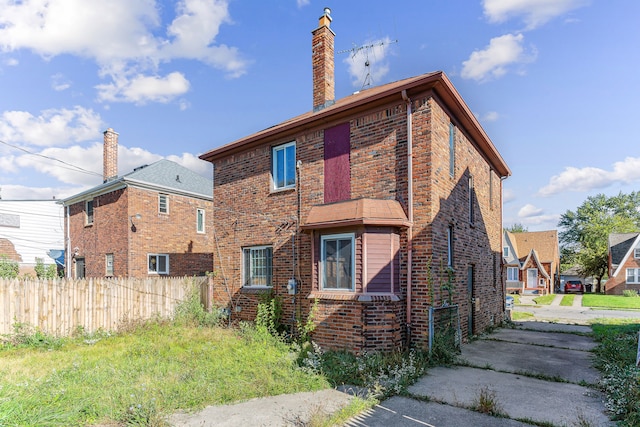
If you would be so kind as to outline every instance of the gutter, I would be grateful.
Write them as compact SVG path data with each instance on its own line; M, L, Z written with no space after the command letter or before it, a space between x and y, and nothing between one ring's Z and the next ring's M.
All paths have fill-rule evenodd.
M407 166L408 218L409 224L407 230L407 291L406 314L406 322L407 346L410 346L411 342L412 286L412 239L413 217L413 189L412 152L412 104L411 100L407 95L406 89L402 91L402 99L406 102L407 114Z

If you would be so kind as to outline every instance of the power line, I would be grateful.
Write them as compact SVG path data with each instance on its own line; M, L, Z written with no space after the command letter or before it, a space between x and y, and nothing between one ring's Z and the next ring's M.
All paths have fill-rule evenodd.
M91 171L56 158L38 153L32 152L24 148L14 145L0 139L0 143L17 150L27 153L27 154L61 163L65 165L69 166L74 169L67 168L66 169L84 173L96 176L102 177L103 175L97 172Z

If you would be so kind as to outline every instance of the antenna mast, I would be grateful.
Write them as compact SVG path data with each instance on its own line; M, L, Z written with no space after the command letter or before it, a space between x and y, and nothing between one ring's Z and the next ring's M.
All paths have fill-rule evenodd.
M368 45L354 46L353 48L339 51L337 54L350 53L352 60L361 52L364 51L365 59L365 68L366 72L361 89L363 89L368 86L371 86L372 82L372 78L370 70L369 52L373 49L377 47L382 47L389 44L397 43L398 39L387 42L383 42L385 41L369 44Z

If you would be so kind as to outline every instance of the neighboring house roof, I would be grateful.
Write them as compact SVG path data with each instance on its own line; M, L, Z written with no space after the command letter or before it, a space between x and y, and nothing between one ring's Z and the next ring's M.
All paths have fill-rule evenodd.
M509 248L507 257L503 257L506 265L516 265L520 266L520 260L517 254L517 243L511 232L505 230L503 234L503 247L505 246Z
M640 245L640 233L623 233L617 234L610 234L608 239L609 243L609 251L611 255L611 263L614 270L612 275L613 277L617 276L621 266L625 264L626 261L633 252L633 249Z
M169 160L163 159L149 165L144 165L125 175L114 180L109 181L67 198L61 202L65 205L73 204L91 197L111 192L129 186L139 187L161 192L167 192L205 199L213 199L213 181L204 177L193 171Z
M317 111L311 111L228 144L210 151L200 156L201 159L212 162L219 158L247 149L252 146L289 137L293 138L302 129L306 129L318 122L325 124L327 120L337 120L351 116L355 113L368 111L375 107L382 106L394 100L402 100L404 95L411 96L430 91L447 107L477 145L479 150L487 159L492 168L502 177L510 176L511 172L496 148L458 92L445 74L441 71L437 71L364 90L335 101L333 105Z
M529 232L513 233L509 233L512 243L514 243L514 249L519 259L522 260L529 256L530 252L535 249L540 262L551 263L555 262L559 259L558 236L557 230L546 230L548 231Z

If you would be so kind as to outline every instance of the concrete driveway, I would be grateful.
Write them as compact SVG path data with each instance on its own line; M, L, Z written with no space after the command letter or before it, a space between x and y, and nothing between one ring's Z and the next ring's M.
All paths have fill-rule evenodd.
M614 426L606 414L600 393L589 385L597 381L600 375L591 365L591 349L596 345L587 335L591 328L583 326L526 322L513 329L502 329L464 346L460 358L463 365L450 368L440 367L432 369L408 390L409 397L395 397L383 402L367 414L363 414L348 425L361 427L388 426L521 426L544 423L556 426ZM481 397L494 402L494 409L501 417L486 415L469 410L477 406Z

